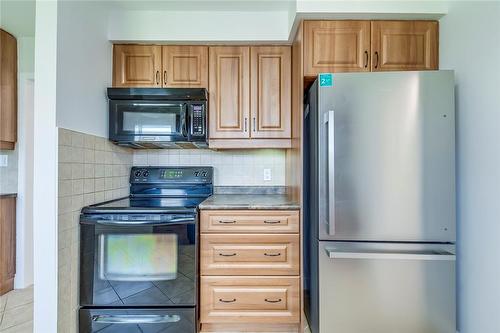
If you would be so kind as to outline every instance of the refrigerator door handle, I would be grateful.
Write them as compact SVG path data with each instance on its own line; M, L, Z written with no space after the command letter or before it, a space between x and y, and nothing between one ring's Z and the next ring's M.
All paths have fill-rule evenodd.
M354 252L340 251L333 249L325 248L326 253L330 259L377 259L400 260L415 260L438 261L456 261L456 255L447 251L417 251L419 250L402 252L386 251L365 251L367 252L359 251Z
M336 230L335 225L335 113L333 109L328 112L328 163L328 221L328 231L329 235L335 235Z

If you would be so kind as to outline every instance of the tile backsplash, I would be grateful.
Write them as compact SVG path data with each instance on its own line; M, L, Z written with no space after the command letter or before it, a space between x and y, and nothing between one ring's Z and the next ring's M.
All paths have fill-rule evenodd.
M107 139L59 128L58 185L58 326L58 332L77 332L77 319L79 280L78 272L79 268L79 215L82 207L92 204L129 195L128 178L133 158L132 150L119 147L110 143Z
M275 149L241 150L234 150L216 151L205 149L167 149L163 150L134 150L133 166L214 166L214 186L285 186L285 150ZM271 170L271 180L264 179L265 168Z

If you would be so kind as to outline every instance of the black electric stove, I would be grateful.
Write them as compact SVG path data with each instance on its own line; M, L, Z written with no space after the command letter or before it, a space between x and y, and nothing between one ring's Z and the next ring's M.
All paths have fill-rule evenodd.
M115 332L166 333L170 332L187 333L196 332L197 320L198 280L198 205L213 193L213 171L211 167L133 167L130 176L130 197L114 200L82 208L80 219L80 333L95 332L110 333Z

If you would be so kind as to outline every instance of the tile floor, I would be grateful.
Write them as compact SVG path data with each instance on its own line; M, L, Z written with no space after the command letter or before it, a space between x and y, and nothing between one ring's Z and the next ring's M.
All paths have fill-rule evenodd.
M33 286L23 289L16 289L0 297L0 333L33 333Z

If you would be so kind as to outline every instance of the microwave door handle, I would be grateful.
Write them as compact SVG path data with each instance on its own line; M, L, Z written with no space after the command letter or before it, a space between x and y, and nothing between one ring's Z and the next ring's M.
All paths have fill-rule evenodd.
M182 128L182 134L184 137L188 137L188 129L189 111L189 106L186 104L184 104L184 108L185 108L184 112Z

